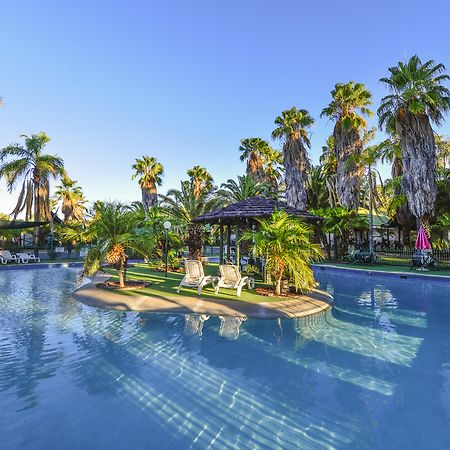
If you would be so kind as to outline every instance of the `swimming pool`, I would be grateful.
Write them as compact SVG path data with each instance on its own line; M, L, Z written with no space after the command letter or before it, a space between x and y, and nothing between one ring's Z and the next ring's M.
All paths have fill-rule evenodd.
M75 285L77 269L0 270L0 447L7 449L82 449L291 448L424 449L449 448L450 439L450 283L322 272L317 275L322 287L334 295L335 305L331 312L314 318L290 320L246 320L199 316L176 316L100 310L73 301L69 295Z

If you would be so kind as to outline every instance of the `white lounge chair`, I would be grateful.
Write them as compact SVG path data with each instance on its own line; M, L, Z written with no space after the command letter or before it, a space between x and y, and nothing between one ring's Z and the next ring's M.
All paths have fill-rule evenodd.
M0 250L0 256L2 260L2 263L5 264L9 262L15 262L20 263L20 259L15 255L11 254L10 251L6 250Z
M254 279L246 276L242 277L238 267L235 265L219 265L220 275L215 292L218 294L220 287L223 287L237 290L237 296L240 297L242 289L246 283L250 287Z
M205 276L203 268L201 261L195 260L185 260L185 276L181 281L176 293L180 292L181 287L197 288L198 295L200 295L202 290L205 285L212 284L214 288L214 282L216 278L211 276Z
M32 254L29 254L25 252L21 253L17 253L17 257L18 257L20 262L24 263L28 263L29 261L36 262L40 263L40 258L39 258Z

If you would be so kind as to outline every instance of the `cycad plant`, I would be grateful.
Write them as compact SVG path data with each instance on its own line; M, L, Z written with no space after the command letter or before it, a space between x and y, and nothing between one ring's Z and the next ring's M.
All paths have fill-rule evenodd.
M432 60L423 63L416 54L406 63L400 62L395 66L389 68L389 76L379 79L387 86L391 93L383 98L378 111L380 128L395 129L399 139L402 153L403 172L402 185L408 201L408 206L416 218L417 226L422 222L427 227L429 217L434 211L436 196L436 142L432 127L433 123L438 125L442 123L444 113L450 110L450 90L443 84L450 79L443 64L437 64Z
M275 295L281 295L282 280L288 278L299 292L307 292L315 287L314 276L310 264L323 258L322 251L317 244L312 243L312 231L309 226L297 218L290 216L285 211L275 211L269 219L260 219L257 231L248 231L243 234L241 240L247 240L253 242L252 249L256 256L265 257L266 261L265 265L266 269L274 281Z

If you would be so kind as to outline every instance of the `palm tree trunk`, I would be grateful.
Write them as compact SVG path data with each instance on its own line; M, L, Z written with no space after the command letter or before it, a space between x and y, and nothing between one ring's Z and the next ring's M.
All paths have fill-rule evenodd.
M334 134L334 149L337 161L336 188L338 199L341 205L350 208L355 209L359 207L359 195L360 169L353 158L361 154L362 144L359 131L355 129L345 130L339 122L335 125Z
M124 288L125 286L125 276L124 271L123 269L119 269L118 272L119 284L120 288Z
M306 183L306 172L308 165L308 161L305 147L300 139L288 139L283 147L283 162L285 169L286 201L289 206L302 210L306 209L307 198Z
M39 187L40 183L40 179L38 175L35 175L33 181L34 206L34 210L33 219L36 222L40 222L40 215L41 211L40 202L40 191ZM35 226L33 234L34 234L35 254L37 256L39 256L39 246L40 226Z
M202 240L203 230L201 225L190 223L188 230L188 236L186 242L188 246L189 252L189 258L191 259L200 260L201 258Z
M255 182L262 182L265 177L262 159L255 153L252 152L249 157L247 163L246 174L252 177Z
M280 296L281 295L281 291L282 279L281 277L279 278L277 278L275 284L275 294L276 296Z
M427 216L433 213L436 197L437 188L436 183L436 146L433 132L427 115L423 114L417 115L404 111L397 119L396 125L402 151L403 173L402 185L408 201L408 205L411 211L418 221L422 219L426 220Z
M145 210L148 211L151 207L156 206L157 202L157 192L153 193L150 189L143 188L141 189L142 195L142 202Z
M373 190L372 177L371 166L369 163L369 251L372 255L374 251L374 244L373 213Z

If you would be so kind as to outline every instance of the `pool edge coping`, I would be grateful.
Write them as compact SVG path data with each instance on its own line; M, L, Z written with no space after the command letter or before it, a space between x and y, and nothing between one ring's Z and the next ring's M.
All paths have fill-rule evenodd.
M198 297L191 297L178 294L173 296L161 297L145 295L132 295L126 296L110 291L99 289L97 284L110 278L109 274L95 276L87 283L73 291L71 295L74 299L90 306L113 310L156 313L169 314L205 314L213 316L243 317L253 319L286 319L308 317L325 312L332 308L333 302L333 296L326 291L315 289L312 294L304 294L298 299L283 300L275 302L266 302L254 303L236 300L219 299L215 300ZM300 304L304 310L299 312Z
M353 272L357 273L361 275L374 276L382 276L405 279L415 279L445 282L450 282L450 276L434 274L425 274L410 272L401 271L399 272L393 272L391 271L387 272L375 269L363 268L345 267L332 264L313 264L312 267L316 269L323 270L327 269L328 270L338 272L340 271L345 272Z

